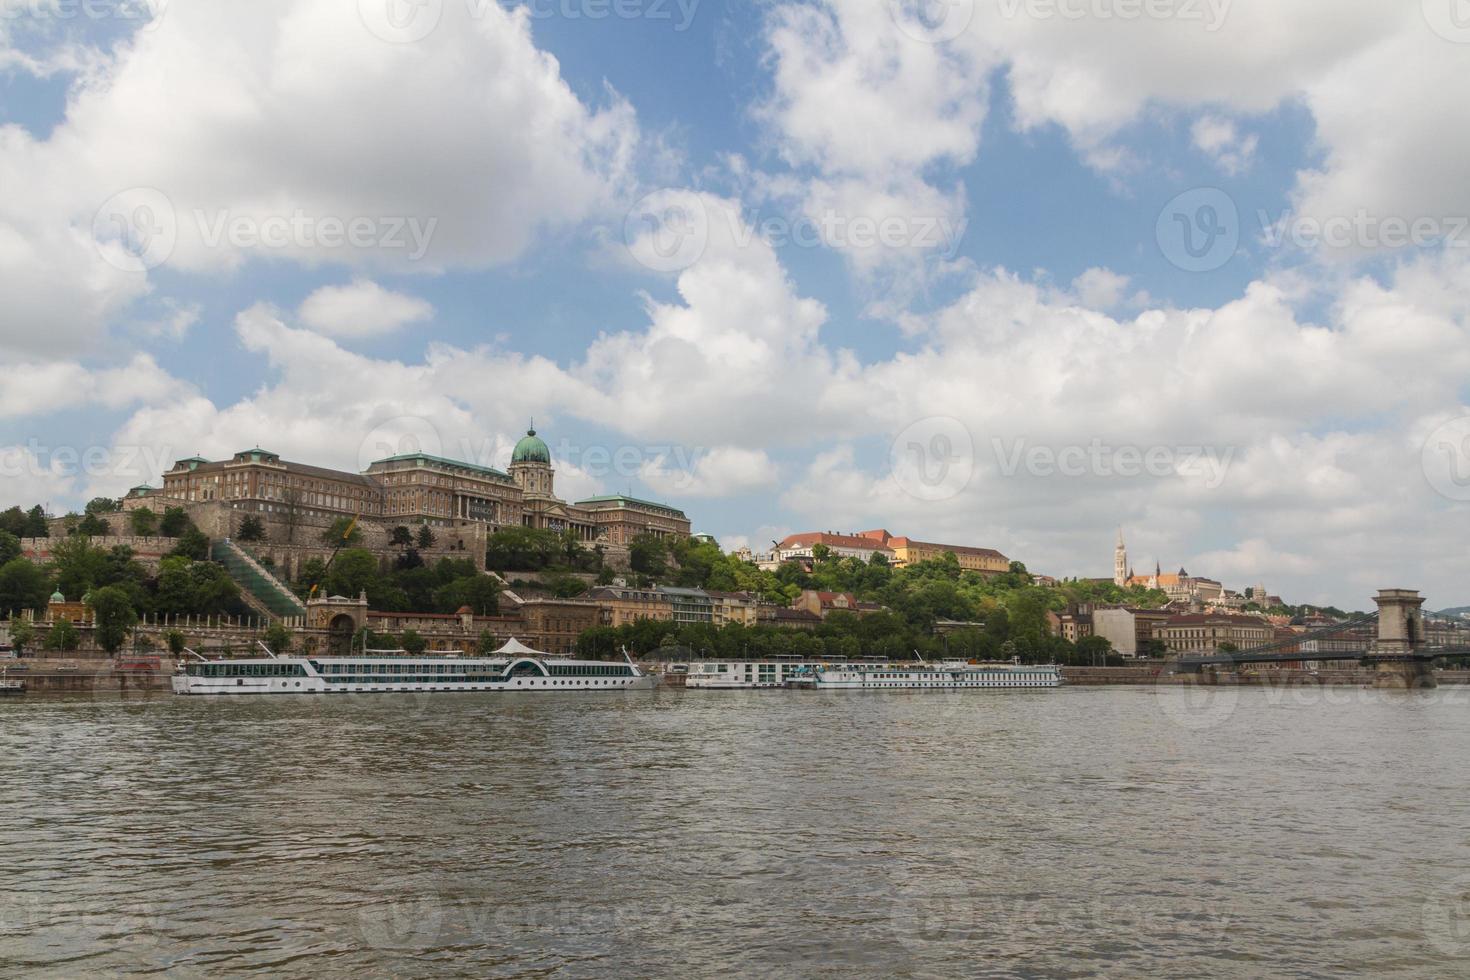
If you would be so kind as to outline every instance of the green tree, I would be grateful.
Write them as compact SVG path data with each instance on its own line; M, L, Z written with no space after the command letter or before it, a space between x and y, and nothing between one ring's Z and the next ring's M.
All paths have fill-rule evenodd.
M47 633L43 642L45 649L53 651L73 651L78 647L80 640L80 635L76 627L67 619L63 618L54 623Z
M122 503L119 499L104 497L97 497L88 502L84 509L85 513L89 515L98 514L116 513L122 510Z
M156 535L158 531L158 515L149 508L143 507L131 511L129 515L130 528L133 535L141 537L150 537Z
M1152 659L1161 659L1167 656L1168 651L1167 646L1163 641L1156 639L1150 639L1143 642L1139 645L1138 653L1140 656Z
M667 570L667 550L662 540L653 534L645 532L636 536L629 546L631 567L634 572L653 578L663 577Z
M167 648L172 656L177 657L183 654L187 645L185 636L180 630L169 630L165 637Z
M489 629L480 631L476 646L476 653L481 656L486 656L494 652L500 645L495 636Z
M159 524L159 534L166 537L180 537L187 528L193 525L186 511L182 507L172 506L166 508Z
M434 533L433 533L426 522L419 527L416 541L417 545L420 550L428 550L433 548L436 540Z
M32 562L23 558L13 560L0 567L0 609L13 611L24 610L43 610L47 605L51 590L46 574Z
M154 600L158 612L171 615L214 615L229 612L237 607L239 600L239 588L222 566L207 562L195 562L183 556L173 555L161 561Z
M435 590L434 595L434 605L439 612L450 613L458 612L460 608L468 607L476 616L493 616L499 613L500 584L494 577L486 574L476 574L457 578Z
M414 537L412 532L406 525L395 525L390 534L390 538L389 542L391 546L402 548L406 548L411 547L414 543Z
M488 568L498 571L538 570L548 567L556 557L559 546L558 538L553 532L520 526L501 528L492 534L487 544L486 564Z
M322 585L329 595L339 595L355 598L361 591L367 591L371 603L382 585L377 559L371 552L360 549L347 549L338 554ZM373 608L384 608L376 602L373 602Z
M402 634L399 641L400 645L404 651L413 656L421 656L427 647L427 641L419 634L415 630L409 629Z
M284 655L290 651L292 644L292 635L290 630L280 622L272 622L265 631L262 639L266 646L274 653L278 655Z
M9 633L13 650L18 655L22 654L32 643L36 632L32 622L17 615L13 615L9 621Z
M266 532L263 521L256 515L245 515L235 536L237 541L248 543L263 541L266 537Z
M1113 653L1113 648L1111 643L1105 636L1091 635L1079 639L1076 644L1076 653L1080 662L1084 664L1096 664L1106 665L1108 659Z
M321 538L324 543L334 546L340 544L347 546L355 545L362 541L362 534L355 519L343 516L338 518L322 533Z
M36 505L27 513L25 531L18 536L25 538L44 538L49 537L49 525L44 510L40 505Z
M73 533L81 536L94 537L110 536L111 528L109 522L89 511L76 526Z
M68 597L77 598L97 587L109 584L109 554L107 550L93 545L86 536L69 536L54 545L51 550L52 568L57 580L57 589Z
M11 534L18 538L26 537L27 522L25 514L19 506L13 506L0 512L0 530Z
M117 586L107 586L92 593L90 604L94 614L96 643L110 655L115 654L122 646L138 621L138 616L128 592Z
M21 557L22 550L19 538L9 531L0 530L0 567Z
M209 539L196 527L191 522L178 537L178 542L171 554L188 558L194 561L206 561L209 556Z

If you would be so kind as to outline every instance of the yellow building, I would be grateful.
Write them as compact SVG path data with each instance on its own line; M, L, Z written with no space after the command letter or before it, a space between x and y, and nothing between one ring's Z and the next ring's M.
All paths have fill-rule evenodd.
M673 603L671 597L657 588L643 589L615 586L602 586L588 592L588 599L596 603L600 611L600 623L606 626L617 627L634 623L640 620L673 621Z
M752 593L707 591L713 607L713 622L716 627L722 627L728 625L739 625L750 627L757 625L759 601Z
M986 575L999 575L1009 571L1010 561L1006 556L993 549L918 541L907 537L894 537L885 528L863 532L860 536L883 544L894 553L894 563L900 567L943 558L946 553L954 554L962 570L977 572Z

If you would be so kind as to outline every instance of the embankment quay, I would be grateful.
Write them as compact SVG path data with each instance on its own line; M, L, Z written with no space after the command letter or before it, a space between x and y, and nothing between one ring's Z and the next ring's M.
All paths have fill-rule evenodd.
M1336 686L1359 687L1373 685L1376 672L1370 667L1311 670L1289 669L1248 669L1209 672L1196 675L1172 673L1168 665L1152 663L1117 667L1061 667L1064 683L1073 686L1111 686L1172 684L1265 686L1269 687ZM8 679L26 682L27 694L74 694L168 692L176 662L167 656L160 658L159 670L118 670L113 661L92 659L40 659L0 660L0 666L9 665ZM1441 685L1470 685L1470 670L1436 670L1433 677ZM683 690L683 675L664 674L664 687ZM660 665L646 663L643 668L657 670Z

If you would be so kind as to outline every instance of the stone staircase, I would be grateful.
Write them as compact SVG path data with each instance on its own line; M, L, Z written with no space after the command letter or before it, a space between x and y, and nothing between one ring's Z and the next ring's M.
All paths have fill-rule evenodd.
M305 620L306 608L297 596L268 570L232 541L225 539L217 539L211 543L211 559L225 568L231 577L240 587L242 599L250 608L273 621Z

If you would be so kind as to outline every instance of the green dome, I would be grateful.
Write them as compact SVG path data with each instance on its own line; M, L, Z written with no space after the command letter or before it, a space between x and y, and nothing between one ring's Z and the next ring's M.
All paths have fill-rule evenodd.
M56 591L50 598L51 603L63 603L66 601L64 596L60 591Z
M534 429L529 429L526 436L519 441L514 448L512 458L512 463L551 463L550 451L545 442L537 436Z

